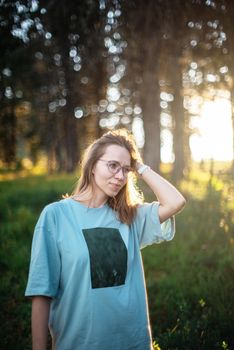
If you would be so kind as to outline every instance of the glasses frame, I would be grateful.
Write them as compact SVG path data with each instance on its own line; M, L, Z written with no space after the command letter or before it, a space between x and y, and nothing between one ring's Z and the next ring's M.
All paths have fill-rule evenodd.
M121 166L121 164L117 161L113 160L109 160L101 159L100 157L99 161L101 161L105 162L109 171L112 175L116 175L121 169L123 174L124 178L127 178L129 173L133 171L132 167L130 166ZM111 169L110 165L111 163L115 163L119 165L118 166L116 169L116 171L112 169Z

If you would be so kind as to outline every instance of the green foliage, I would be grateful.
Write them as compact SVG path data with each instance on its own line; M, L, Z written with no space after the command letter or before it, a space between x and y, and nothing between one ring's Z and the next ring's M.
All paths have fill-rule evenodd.
M150 316L154 341L154 348L158 350L205 349L234 349L233 325L234 321L234 282L233 277L234 221L232 215L232 203L228 200L230 196L231 182L227 177L224 181L216 177L202 177L190 176L190 180L182 184L183 191L189 190L186 196L187 204L183 212L177 216L177 234L172 242L152 246L143 250L143 256L148 293ZM24 293L27 277L33 228L40 212L47 203L57 200L64 194L73 190L75 183L74 176L70 175L58 176L43 176L1 182L0 194L1 198L0 204L1 238L0 261L1 282L0 286L1 304L1 312L0 349L5 350L23 350L31 349L30 324L30 301L24 297Z
M224 183L219 179L213 177L207 182L197 181L197 186L204 187L198 189L199 193L203 192L203 196L198 198L192 193L187 195L187 205L183 212L177 216L176 235L172 242L146 248L143 253L148 291L151 322L154 336L162 349L220 349L225 348L234 349L234 335L233 331L234 317L234 299L233 292L234 282L232 277L234 273L233 248L234 223L231 208L232 203L228 201L228 188L232 189L229 182ZM188 188L193 186L190 181Z
M27 350L31 349L30 326L30 303L24 296L30 257L30 251L33 229L39 214L42 209L47 203L58 200L64 193L73 191L74 183L74 177L66 175L65 177L34 177L10 181L1 182L0 197L1 195L0 208L0 219L1 223L0 234L1 249L0 250L0 269L1 277L0 292L1 312L0 321L2 326L0 332L0 349L5 350Z

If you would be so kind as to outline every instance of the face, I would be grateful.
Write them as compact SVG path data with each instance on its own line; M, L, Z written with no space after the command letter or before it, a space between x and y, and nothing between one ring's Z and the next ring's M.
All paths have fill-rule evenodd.
M105 152L102 156L97 162L93 170L94 186L94 190L96 195L98 194L104 198L116 196L121 189L127 182L127 170L130 168L131 160L130 154L126 148L116 145L111 145L106 148ZM116 169L120 170L115 174ZM119 169L119 165L124 168Z

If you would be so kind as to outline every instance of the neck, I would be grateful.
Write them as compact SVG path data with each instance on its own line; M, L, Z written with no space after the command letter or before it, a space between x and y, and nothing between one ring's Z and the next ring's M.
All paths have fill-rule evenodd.
M79 193L78 193L73 196L75 200L79 201L80 202L88 207L93 208L98 208L103 206L107 201L108 197L106 196L101 195L97 193L93 193L89 188L89 190L87 189L86 191Z

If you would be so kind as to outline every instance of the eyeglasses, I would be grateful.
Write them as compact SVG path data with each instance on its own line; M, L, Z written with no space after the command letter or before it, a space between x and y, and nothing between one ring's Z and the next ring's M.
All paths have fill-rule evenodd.
M99 159L99 161L107 162L106 163L107 167L111 174L112 173L114 175L118 173L119 173L120 170L122 170L123 176L126 178L131 171L133 171L133 169L129 166L121 166L119 162L110 160L110 161L105 160L103 159Z

